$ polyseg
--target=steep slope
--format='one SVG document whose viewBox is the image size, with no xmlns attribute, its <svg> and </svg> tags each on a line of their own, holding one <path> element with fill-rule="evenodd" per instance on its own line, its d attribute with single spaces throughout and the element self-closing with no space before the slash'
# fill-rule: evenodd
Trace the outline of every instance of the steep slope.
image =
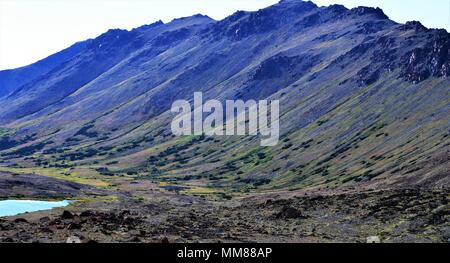
<svg viewBox="0 0 450 263">
<path fill-rule="evenodd" d="M 242 191 L 314 187 L 327 188 L 362 186 L 448 186 L 450 127 L 450 71 L 449 34 L 444 30 L 427 29 L 415 21 L 404 25 L 393 22 L 379 9 L 361 7 L 349 10 L 342 6 L 318 7 L 310 2 L 289 0 L 256 12 L 238 12 L 219 22 L 200 15 L 175 20 L 167 24 L 157 23 L 130 31 L 112 30 L 95 39 L 79 54 L 57 69 L 25 85 L 0 101 L 5 107 L 0 108 L 0 149 L 4 165 L 39 166 L 45 169 L 88 169 L 93 175 L 128 176 Z M 277 147 L 261 148 L 257 137 L 174 137 L 170 131 L 170 105 L 177 99 L 192 99 L 194 91 L 203 91 L 205 99 L 281 99 L 281 142 Z"/>
<path fill-rule="evenodd" d="M 115 66 L 121 63 L 138 51 L 142 51 L 145 44 L 153 40 L 159 45 L 164 47 L 172 44 L 167 33 L 172 30 L 176 31 L 177 27 L 187 27 L 191 24 L 209 22 L 209 18 L 198 16 L 188 19 L 191 21 L 175 21 L 170 25 L 165 26 L 161 21 L 156 23 L 129 31 L 116 29 L 110 30 L 97 38 L 89 42 L 85 50 L 69 61 L 49 74 L 44 76 L 36 81 L 26 84 L 4 99 L 4 103 L 10 105 L 9 109 L 2 110 L 2 121 L 8 121 L 15 120 L 40 111 L 60 102 L 80 89 L 101 77 Z M 153 48 L 146 55 L 150 58 L 160 52 L 157 47 Z M 178 32 L 181 37 L 187 37 L 187 31 Z"/>
<path fill-rule="evenodd" d="M 31 65 L 16 69 L 0 71 L 0 97 L 6 96 L 23 85 L 27 83 L 35 80 L 39 77 L 44 75 L 66 62 L 73 58 L 85 48 L 89 42 L 89 41 L 83 41 L 75 44 L 70 47 L 50 56 Z"/>
</svg>

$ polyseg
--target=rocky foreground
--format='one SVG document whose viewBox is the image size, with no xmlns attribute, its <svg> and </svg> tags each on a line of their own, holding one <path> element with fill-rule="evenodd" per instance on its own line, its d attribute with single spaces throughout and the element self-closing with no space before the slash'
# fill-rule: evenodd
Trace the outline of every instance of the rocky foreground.
<svg viewBox="0 0 450 263">
<path fill-rule="evenodd" d="M 366 242 L 368 237 L 379 239 L 383 242 L 450 242 L 450 228 L 449 189 L 428 190 L 420 189 L 402 189 L 381 191 L 301 194 L 293 193 L 283 193 L 255 195 L 233 199 L 225 202 L 214 202 L 201 198 L 156 191 L 143 199 L 134 199 L 125 194 L 115 201 L 79 202 L 66 208 L 0 219 L 0 242 L 7 242 L 185 242 Z"/>
</svg>

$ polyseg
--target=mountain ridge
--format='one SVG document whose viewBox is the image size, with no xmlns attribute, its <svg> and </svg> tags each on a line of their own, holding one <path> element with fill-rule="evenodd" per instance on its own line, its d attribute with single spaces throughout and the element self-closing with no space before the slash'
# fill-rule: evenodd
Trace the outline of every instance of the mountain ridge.
<svg viewBox="0 0 450 263">
<path fill-rule="evenodd" d="M 3 129 L 0 163 L 57 170 L 64 168 L 89 170 L 92 175 L 133 176 L 240 191 L 317 187 L 419 185 L 443 186 L 448 183 L 449 119 L 450 34 L 444 30 L 428 29 L 418 22 L 399 24 L 390 20 L 381 9 L 364 7 L 349 9 L 339 5 L 319 7 L 310 2 L 285 0 L 273 6 L 253 12 L 239 11 L 219 22 L 201 14 L 165 23 L 159 22 L 129 30 L 111 30 L 90 41 L 82 51 L 40 78 L 22 86 L 0 100 L 5 107 L 0 110 L 0 124 Z M 170 104 L 177 99 L 191 99 L 194 91 L 203 91 L 205 99 L 278 99 L 282 101 L 281 127 L 282 141 L 279 146 L 267 149 L 256 146 L 257 138 L 177 138 L 170 135 Z"/>
</svg>

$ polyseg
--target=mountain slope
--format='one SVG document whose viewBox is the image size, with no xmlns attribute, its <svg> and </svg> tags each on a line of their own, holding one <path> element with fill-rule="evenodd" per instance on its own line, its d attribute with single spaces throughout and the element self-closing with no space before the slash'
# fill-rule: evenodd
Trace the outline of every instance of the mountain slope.
<svg viewBox="0 0 450 263">
<path fill-rule="evenodd" d="M 289 0 L 256 12 L 238 12 L 219 22 L 200 15 L 175 20 L 167 24 L 158 23 L 129 31 L 112 30 L 93 40 L 78 54 L 56 69 L 28 83 L 0 101 L 5 107 L 0 108 L 0 139 L 1 163 L 11 166 L 16 165 L 61 171 L 65 169 L 89 171 L 88 176 L 126 176 L 240 191 L 280 189 L 353 187 L 398 186 L 448 186 L 450 127 L 450 71 L 449 34 L 444 30 L 427 29 L 417 22 L 398 24 L 392 21 L 379 9 L 361 7 L 349 10 L 342 6 L 318 7 L 310 2 Z M 257 137 L 173 137 L 169 129 L 173 116 L 168 109 L 176 99 L 192 99 L 194 91 L 202 91 L 205 99 L 281 99 L 281 142 L 276 148 L 261 148 Z"/>
<path fill-rule="evenodd" d="M 31 65 L 23 67 L 18 69 L 10 70 L 6 70 L 0 71 L 0 97 L 6 96 L 10 93 L 19 88 L 23 85 L 29 82 L 34 81 L 39 77 L 44 75 L 48 73 L 57 67 L 68 61 L 74 57 L 79 53 L 85 48 L 89 41 L 84 41 L 75 44 L 70 47 L 50 56 Z"/>
</svg>

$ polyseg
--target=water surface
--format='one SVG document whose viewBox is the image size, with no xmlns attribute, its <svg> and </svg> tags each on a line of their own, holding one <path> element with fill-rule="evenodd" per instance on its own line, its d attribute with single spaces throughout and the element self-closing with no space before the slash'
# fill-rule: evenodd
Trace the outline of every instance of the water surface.
<svg viewBox="0 0 450 263">
<path fill-rule="evenodd" d="M 61 201 L 46 201 L 24 200 L 5 200 L 0 202 L 0 217 L 5 216 L 12 216 L 28 212 L 33 212 L 45 210 L 49 210 L 58 207 L 63 207 L 69 205 L 70 201 L 65 200 Z"/>
</svg>

